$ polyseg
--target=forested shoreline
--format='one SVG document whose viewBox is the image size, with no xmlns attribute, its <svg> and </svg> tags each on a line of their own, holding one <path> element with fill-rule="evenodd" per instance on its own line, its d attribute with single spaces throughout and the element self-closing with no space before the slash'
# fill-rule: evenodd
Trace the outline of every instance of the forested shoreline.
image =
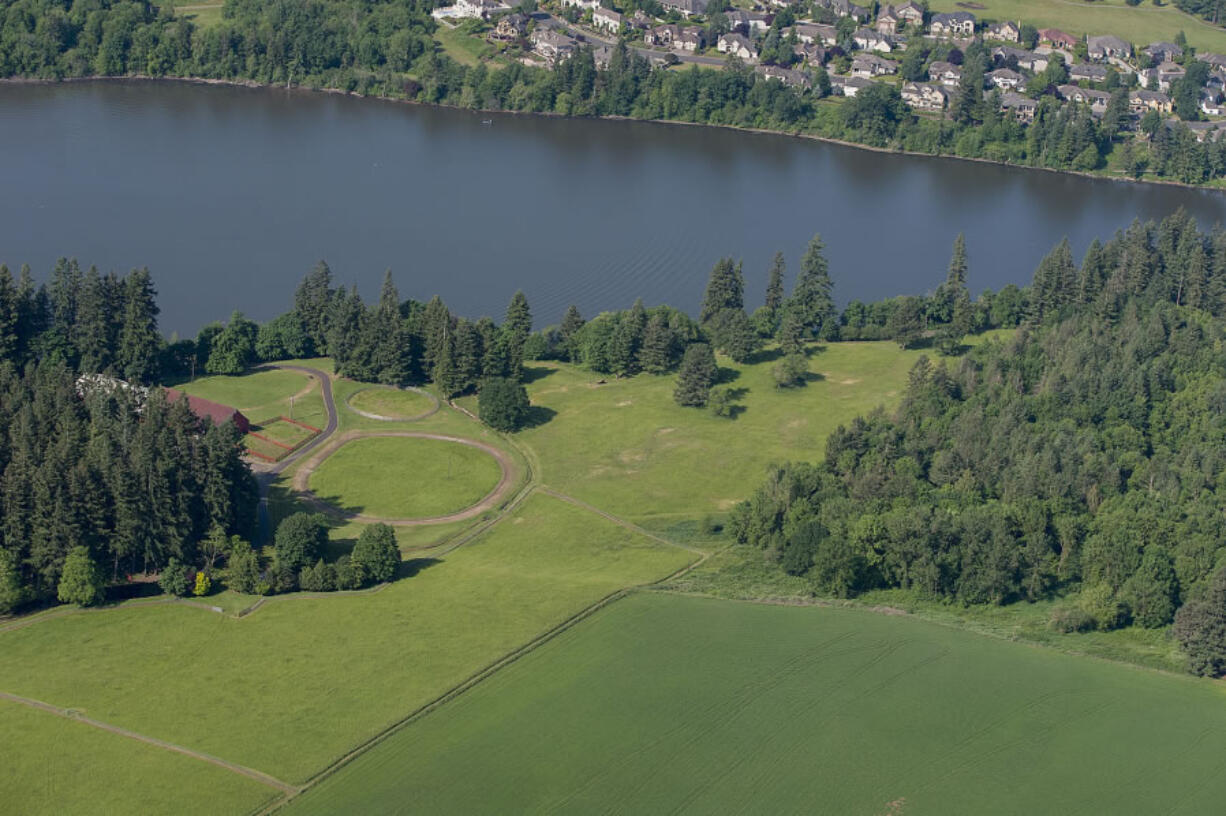
<svg viewBox="0 0 1226 816">
<path fill-rule="evenodd" d="M 1137 177 L 1147 171 L 1170 183 L 1198 185 L 1226 175 L 1226 142 L 1199 142 L 1185 126 L 1143 125 L 1145 155 L 1131 153 L 1135 139 L 1122 133 L 1127 95 L 1099 122 L 1083 106 L 1062 104 L 1050 94 L 1040 97 L 1034 122 L 1025 126 L 1000 108 L 998 94 L 979 92 L 942 119 L 916 115 L 902 102 L 898 88 L 879 83 L 837 104 L 826 98 L 830 83 L 818 81 L 814 90 L 794 88 L 763 78 L 745 64 L 718 71 L 654 69 L 645 58 L 619 44 L 606 67 L 597 67 L 590 47 L 550 69 L 514 64 L 498 69 L 463 66 L 435 49 L 430 0 L 401 5 L 384 2 L 360 6 L 341 0 L 260 4 L 245 0 L 227 0 L 219 27 L 198 28 L 166 7 L 123 1 L 63 7 L 46 0 L 18 0 L 0 11 L 0 76 L 50 80 L 97 77 L 177 78 L 338 91 L 475 110 L 633 119 L 721 126 L 789 134 L 906 153 L 959 157 L 1027 167 L 1101 175 L 1117 145 L 1126 150 L 1125 172 Z M 987 48 L 978 40 L 958 56 L 979 77 L 991 62 Z M 918 44 L 921 65 L 938 46 Z"/>
</svg>

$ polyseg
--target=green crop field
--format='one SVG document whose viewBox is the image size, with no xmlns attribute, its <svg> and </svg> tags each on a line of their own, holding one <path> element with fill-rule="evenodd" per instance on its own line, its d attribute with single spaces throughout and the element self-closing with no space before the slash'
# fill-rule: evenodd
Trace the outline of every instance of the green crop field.
<svg viewBox="0 0 1226 816">
<path fill-rule="evenodd" d="M 273 419 L 253 429 L 270 440 L 294 447 L 317 435 L 317 432 L 296 423 L 278 419 Z"/>
<path fill-rule="evenodd" d="M 542 481 L 602 508 L 642 522 L 725 512 L 754 489 L 769 464 L 787 461 L 812 461 L 824 455 L 826 438 L 836 427 L 882 404 L 895 405 L 909 370 L 921 352 L 900 350 L 895 343 L 830 343 L 810 358 L 813 380 L 801 388 L 781 390 L 774 386 L 771 361 L 741 366 L 721 357 L 720 364 L 735 377 L 728 385 L 743 392 L 736 401 L 745 408 L 735 419 L 719 418 L 702 409 L 678 407 L 673 399 L 676 376 L 641 375 L 630 379 L 605 378 L 572 366 L 535 362 L 539 376 L 528 386 L 532 403 L 557 413 L 546 423 L 517 435 L 539 456 Z"/>
<path fill-rule="evenodd" d="M 1226 53 L 1226 31 L 1178 10 L 1168 2 L 1159 7 L 1148 2 L 1131 7 L 1122 0 L 1099 0 L 1095 2 L 1078 2 L 1074 0 L 979 0 L 972 12 L 981 20 L 1012 20 L 1031 23 L 1038 27 L 1056 27 L 1076 36 L 1113 34 L 1141 46 L 1156 41 L 1172 41 L 1179 31 L 1185 32 L 1188 42 L 1199 50 Z M 934 12 L 968 10 L 957 0 L 931 0 L 930 5 Z"/>
<path fill-rule="evenodd" d="M 384 438 L 359 439 L 347 443 L 324 461 L 310 479 L 310 486 L 317 496 L 346 510 L 386 518 L 411 518 L 444 515 L 473 505 L 492 491 L 500 479 L 501 471 L 496 460 L 484 451 L 462 444 L 422 438 Z"/>
<path fill-rule="evenodd" d="M 11 814 L 123 814 L 146 813 L 206 814 L 247 812 L 274 798 L 277 790 L 212 765 L 48 713 L 0 700 L 0 767 L 0 811 Z M 185 703 L 182 716 L 208 716 Z"/>
<path fill-rule="evenodd" d="M 749 604 L 640 592 L 565 632 L 467 693 L 405 728 L 291 803 L 289 814 L 537 812 L 899 814 L 1216 813 L 1226 792 L 1221 756 L 1226 749 L 1226 696 L 1217 684 L 1071 657 L 909 619 L 862 611 Z"/>
<path fill-rule="evenodd" d="M 375 388 L 369 388 L 353 394 L 349 402 L 350 406 L 363 411 L 396 420 L 412 419 L 432 410 L 436 404 L 433 399 L 416 391 Z"/>
<path fill-rule="evenodd" d="M 348 750 L 550 628 L 619 589 L 661 579 L 694 560 L 695 554 L 661 544 L 552 497 L 535 495 L 482 537 L 450 553 L 417 559 L 406 571 L 416 573 L 374 593 L 308 599 L 292 596 L 272 600 L 242 619 L 182 605 L 127 607 L 50 619 L 0 634 L 0 690 L 87 712 L 90 717 L 239 763 L 290 782 L 301 782 Z M 219 805 L 212 812 L 235 811 Z"/>
</svg>

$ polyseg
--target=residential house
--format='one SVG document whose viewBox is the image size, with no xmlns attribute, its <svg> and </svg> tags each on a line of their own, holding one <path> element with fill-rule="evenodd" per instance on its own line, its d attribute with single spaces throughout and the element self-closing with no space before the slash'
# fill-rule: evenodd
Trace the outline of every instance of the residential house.
<svg viewBox="0 0 1226 816">
<path fill-rule="evenodd" d="M 231 421 L 243 435 L 250 431 L 250 423 L 247 417 L 235 408 L 192 395 L 188 395 L 173 388 L 165 388 L 165 397 L 167 402 L 172 404 L 186 398 L 190 409 L 200 420 L 207 420 L 213 424 L 219 426 Z"/>
<path fill-rule="evenodd" d="M 625 19 L 622 14 L 612 10 L 601 7 L 593 11 L 593 27 L 599 30 L 603 30 L 615 35 L 620 33 L 625 23 Z"/>
<path fill-rule="evenodd" d="M 1226 115 L 1226 105 L 1223 104 L 1222 97 L 1217 93 L 1204 95 L 1201 100 L 1200 108 L 1203 113 L 1210 116 L 1219 116 Z"/>
<path fill-rule="evenodd" d="M 528 24 L 528 19 L 526 15 L 516 13 L 502 16 L 489 36 L 493 39 L 505 41 L 513 41 L 522 38 L 526 32 Z"/>
<path fill-rule="evenodd" d="M 756 66 L 755 72 L 767 79 L 776 79 L 788 86 L 806 89 L 812 87 L 812 77 L 806 72 L 774 66 Z"/>
<path fill-rule="evenodd" d="M 797 23 L 792 29 L 801 43 L 817 43 L 827 47 L 837 45 L 837 32 L 835 26 L 807 23 Z"/>
<path fill-rule="evenodd" d="M 600 7 L 600 0 L 561 0 L 563 7 L 572 7 L 594 11 Z"/>
<path fill-rule="evenodd" d="M 743 60 L 752 60 L 757 58 L 758 52 L 754 43 L 742 35 L 733 33 L 721 35 L 717 43 L 717 50 L 721 53 L 731 54 Z"/>
<path fill-rule="evenodd" d="M 890 37 L 895 36 L 898 32 L 901 22 L 892 5 L 885 5 L 879 12 L 875 24 L 875 29 L 881 34 Z"/>
<path fill-rule="evenodd" d="M 839 17 L 845 17 L 850 16 L 858 21 L 865 22 L 869 19 L 870 14 L 868 9 L 858 5 L 848 0 L 814 0 L 815 5 L 826 9 Z"/>
<path fill-rule="evenodd" d="M 992 49 L 992 55 L 995 60 L 1007 66 L 1011 62 L 1020 68 L 1036 73 L 1044 71 L 1048 66 L 1050 61 L 1048 56 L 1034 52 L 1009 46 L 999 46 Z"/>
<path fill-rule="evenodd" d="M 1162 63 L 1155 69 L 1158 80 L 1159 90 L 1165 91 L 1169 90 L 1171 83 L 1183 78 L 1187 72 L 1181 65 L 1168 61 Z"/>
<path fill-rule="evenodd" d="M 670 47 L 675 39 L 680 37 L 681 27 L 675 24 L 661 25 L 648 30 L 644 34 L 644 41 L 646 45 L 658 47 Z"/>
<path fill-rule="evenodd" d="M 1132 56 L 1133 50 L 1131 43 L 1113 35 L 1102 35 L 1088 38 L 1087 42 L 1089 58 L 1099 61 L 1103 61 L 1114 58 L 1119 59 L 1126 59 Z"/>
<path fill-rule="evenodd" d="M 1130 109 L 1135 113 L 1142 113 L 1151 110 L 1169 114 L 1173 109 L 1172 99 L 1164 93 L 1158 91 L 1142 90 L 1134 90 L 1129 93 L 1129 101 Z"/>
<path fill-rule="evenodd" d="M 833 75 L 830 78 L 832 93 L 840 94 L 847 97 L 855 97 L 860 90 L 871 86 L 874 82 L 858 77 L 848 77 Z"/>
<path fill-rule="evenodd" d="M 1183 56 L 1183 48 L 1176 44 L 1165 42 L 1157 42 L 1149 44 L 1141 51 L 1157 63 L 1161 63 L 1174 60 Z"/>
<path fill-rule="evenodd" d="M 702 28 L 695 26 L 683 27 L 677 36 L 673 39 L 672 46 L 675 49 L 693 53 L 701 50 L 706 47 L 706 35 Z"/>
<path fill-rule="evenodd" d="M 728 19 L 731 32 L 751 35 L 768 30 L 773 19 L 769 15 L 739 10 L 726 11 L 724 16 Z"/>
<path fill-rule="evenodd" d="M 1002 94 L 1001 101 L 1002 111 L 1012 112 L 1019 121 L 1032 122 L 1037 112 L 1037 101 L 1012 91 Z"/>
<path fill-rule="evenodd" d="M 894 47 L 892 41 L 887 37 L 872 29 L 864 28 L 858 28 L 851 37 L 857 49 L 885 53 L 891 53 Z"/>
<path fill-rule="evenodd" d="M 908 0 L 895 7 L 894 12 L 899 19 L 900 25 L 904 23 L 909 26 L 917 29 L 923 26 L 924 20 L 924 8 L 918 3 L 912 0 Z"/>
<path fill-rule="evenodd" d="M 541 27 L 534 30 L 530 36 L 530 40 L 533 52 L 542 57 L 548 65 L 552 66 L 572 55 L 578 47 L 578 42 L 574 39 L 557 31 Z"/>
<path fill-rule="evenodd" d="M 1226 68 L 1226 55 L 1208 52 L 1196 53 L 1196 59 L 1206 62 L 1216 68 Z"/>
<path fill-rule="evenodd" d="M 1056 28 L 1046 28 L 1038 30 L 1040 44 L 1059 48 L 1070 49 L 1074 49 L 1079 41 L 1076 37 Z"/>
<path fill-rule="evenodd" d="M 934 61 L 929 65 L 928 72 L 929 80 L 951 88 L 956 87 L 960 84 L 962 76 L 962 67 L 945 61 Z"/>
<path fill-rule="evenodd" d="M 1002 90 L 1015 90 L 1025 84 L 1026 80 L 1025 76 L 1018 72 L 1007 68 L 1001 68 L 987 74 L 987 79 L 991 82 L 993 86 Z"/>
<path fill-rule="evenodd" d="M 611 62 L 613 54 L 613 47 L 607 45 L 601 44 L 593 47 L 593 60 L 596 68 L 603 70 L 608 68 Z"/>
<path fill-rule="evenodd" d="M 661 4 L 665 9 L 678 11 L 683 17 L 689 18 L 694 15 L 701 15 L 705 14 L 707 6 L 707 0 L 661 0 Z"/>
<path fill-rule="evenodd" d="M 850 70 L 851 75 L 869 79 L 880 76 L 898 73 L 898 63 L 884 59 L 873 54 L 862 54 L 855 57 Z"/>
<path fill-rule="evenodd" d="M 902 86 L 901 93 L 902 100 L 917 110 L 939 111 L 945 108 L 951 96 L 948 90 L 938 84 L 907 82 Z"/>
<path fill-rule="evenodd" d="M 988 26 L 986 30 L 986 38 L 992 40 L 1012 42 L 1016 43 L 1020 42 L 1021 30 L 1019 25 L 1011 21 L 1000 22 Z"/>
<path fill-rule="evenodd" d="M 974 15 L 968 12 L 960 11 L 948 13 L 941 13 L 934 15 L 930 23 L 930 31 L 933 36 L 966 39 L 973 37 L 975 29 L 976 19 Z"/>
<path fill-rule="evenodd" d="M 809 65 L 816 66 L 820 66 L 825 64 L 827 57 L 827 52 L 825 48 L 818 44 L 814 43 L 797 43 L 793 48 L 793 52 L 803 61 Z"/>
<path fill-rule="evenodd" d="M 1226 121 L 1215 121 L 1213 122 L 1192 122 L 1186 123 L 1186 127 L 1191 131 L 1196 138 L 1198 142 L 1213 141 L 1218 141 L 1226 131 Z"/>
<path fill-rule="evenodd" d="M 1112 95 L 1108 92 L 1082 88 L 1079 86 L 1066 84 L 1058 86 L 1057 90 L 1063 98 L 1071 102 L 1088 105 L 1093 116 L 1102 116 L 1106 111 Z"/>
<path fill-rule="evenodd" d="M 1104 67 L 1085 63 L 1079 63 L 1069 67 L 1069 77 L 1071 81 L 1076 82 L 1085 81 L 1095 83 L 1105 82 L 1108 75 L 1108 69 Z"/>
<path fill-rule="evenodd" d="M 454 18 L 471 19 L 488 19 L 495 14 L 509 10 L 510 6 L 500 0 L 459 0 L 453 5 L 434 9 L 430 14 L 436 19 Z"/>
</svg>

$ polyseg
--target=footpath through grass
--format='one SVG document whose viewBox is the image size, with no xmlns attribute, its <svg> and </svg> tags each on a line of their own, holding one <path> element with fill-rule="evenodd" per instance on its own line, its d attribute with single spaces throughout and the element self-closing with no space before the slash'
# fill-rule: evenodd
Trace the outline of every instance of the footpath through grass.
<svg viewBox="0 0 1226 816">
<path fill-rule="evenodd" d="M 0 768 L 0 811 L 23 815 L 172 813 L 186 815 L 249 812 L 280 794 L 269 787 L 213 765 L 14 703 L 0 700 Z M 185 701 L 181 716 L 208 716 Z"/>
<path fill-rule="evenodd" d="M 1178 10 L 1169 2 L 1159 7 L 1148 2 L 1131 7 L 1122 0 L 1097 0 L 1093 2 L 1079 2 L 1075 0 L 979 0 L 972 12 L 981 20 L 1011 20 L 1031 23 L 1040 28 L 1055 27 L 1075 36 L 1112 34 L 1123 38 L 1141 47 L 1155 41 L 1171 42 L 1179 31 L 1184 31 L 1189 43 L 1200 50 L 1226 53 L 1226 31 Z M 934 12 L 950 12 L 968 10 L 956 0 L 931 0 L 930 6 Z"/>
<path fill-rule="evenodd" d="M 290 804 L 289 814 L 547 812 L 868 814 L 1205 813 L 1218 811 L 1226 791 L 1226 696 L 1219 685 L 1028 648 L 908 618 L 851 610 L 759 605 L 647 592 L 621 601 L 580 624 L 378 746 Z"/>
<path fill-rule="evenodd" d="M 63 617 L 0 634 L 0 690 L 87 712 L 93 718 L 242 764 L 289 782 L 301 782 L 350 749 L 533 638 L 618 589 L 661 579 L 694 560 L 694 554 L 661 544 L 557 499 L 536 494 L 482 537 L 438 559 L 421 558 L 405 566 L 408 576 L 373 594 L 273 600 L 242 620 L 182 605 L 127 608 Z M 107 766 L 115 763 L 103 754 L 98 761 Z M 218 804 L 211 812 L 234 812 Z"/>
</svg>

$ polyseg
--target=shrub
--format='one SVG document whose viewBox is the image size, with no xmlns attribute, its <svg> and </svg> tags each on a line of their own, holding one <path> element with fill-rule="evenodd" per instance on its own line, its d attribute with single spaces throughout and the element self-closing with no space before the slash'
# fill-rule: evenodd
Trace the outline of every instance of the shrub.
<svg viewBox="0 0 1226 816">
<path fill-rule="evenodd" d="M 275 544 L 276 558 L 278 565 L 294 573 L 303 567 L 312 564 L 320 557 L 327 542 L 327 529 L 324 517 L 320 514 L 298 512 L 287 517 L 278 525 L 275 536 Z"/>
<path fill-rule="evenodd" d="M 803 385 L 805 381 L 805 376 L 808 372 L 808 362 L 804 354 L 789 354 L 776 363 L 772 370 L 773 377 L 778 388 L 788 388 Z"/>
<path fill-rule="evenodd" d="M 730 389 L 726 387 L 719 387 L 711 390 L 708 399 L 708 409 L 716 416 L 725 417 L 730 418 L 734 416 L 736 407 Z"/>
<path fill-rule="evenodd" d="M 104 599 L 105 584 L 101 573 L 91 556 L 87 547 L 79 546 L 72 549 L 65 558 L 63 569 L 57 588 L 57 596 L 63 603 L 74 603 L 80 606 L 95 605 Z"/>
<path fill-rule="evenodd" d="M 365 576 L 361 565 L 353 562 L 350 556 L 346 555 L 337 560 L 335 569 L 336 581 L 336 590 L 353 590 L 360 589 L 365 581 Z"/>
<path fill-rule="evenodd" d="M 360 568 L 364 578 L 375 584 L 392 580 L 401 561 L 401 554 L 392 528 L 385 524 L 373 524 L 366 527 L 360 535 L 351 555 L 352 562 Z"/>
<path fill-rule="evenodd" d="M 212 580 L 206 571 L 202 570 L 196 573 L 194 586 L 191 593 L 198 598 L 209 594 L 212 588 Z"/>
<path fill-rule="evenodd" d="M 1129 612 L 1128 607 L 1117 597 L 1109 585 L 1100 584 L 1084 589 L 1078 602 L 1080 609 L 1092 617 L 1100 631 L 1108 631 L 1122 626 L 1127 623 Z"/>
<path fill-rule="evenodd" d="M 302 590 L 316 592 L 328 592 L 336 589 L 336 571 L 334 567 L 320 559 L 314 567 L 305 567 L 300 571 L 299 584 Z"/>
<path fill-rule="evenodd" d="M 505 432 L 513 432 L 521 428 L 527 418 L 530 405 L 526 389 L 518 381 L 494 376 L 483 381 L 478 396 L 478 411 L 481 421 L 494 429 Z"/>
<path fill-rule="evenodd" d="M 268 591 L 262 591 L 261 587 L 262 581 L 258 556 L 247 542 L 240 539 L 232 543 L 225 576 L 227 586 L 233 591 L 246 594 L 268 594 Z"/>
<path fill-rule="evenodd" d="M 0 548 L 0 615 L 7 614 L 11 612 L 27 600 L 26 588 L 22 585 L 17 559 L 12 553 Z"/>
<path fill-rule="evenodd" d="M 172 558 L 165 568 L 161 572 L 158 582 L 162 590 L 168 594 L 183 598 L 189 594 L 191 587 L 189 579 L 189 568 L 176 559 Z"/>
<path fill-rule="evenodd" d="M 1058 607 L 1053 609 L 1049 621 L 1049 625 L 1053 630 L 1064 633 L 1085 632 L 1095 628 L 1096 624 L 1094 617 L 1084 610 L 1077 607 Z"/>
</svg>

